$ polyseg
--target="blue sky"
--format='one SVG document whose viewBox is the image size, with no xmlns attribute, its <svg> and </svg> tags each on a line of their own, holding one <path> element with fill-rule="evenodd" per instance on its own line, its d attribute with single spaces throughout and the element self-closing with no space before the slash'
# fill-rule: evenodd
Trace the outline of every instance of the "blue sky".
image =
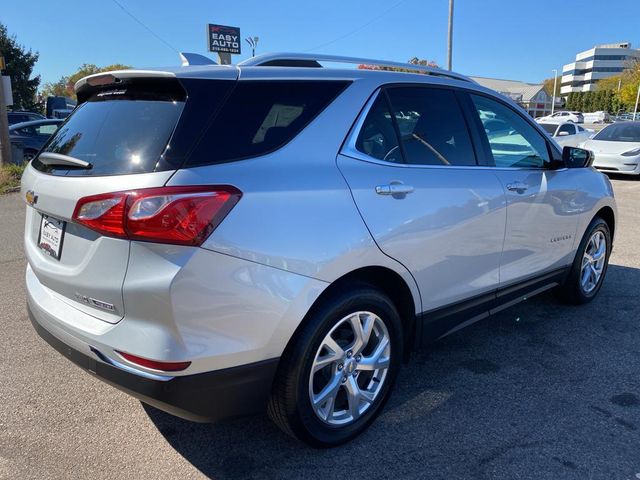
<svg viewBox="0 0 640 480">
<path fill-rule="evenodd" d="M 215 1 L 193 0 L 117 0 L 131 13 L 178 50 L 206 53 L 206 23 L 216 23 L 239 26 L 243 36 L 260 36 L 258 52 L 305 51 L 318 47 L 317 52 L 405 61 L 414 56 L 434 60 L 442 66 L 446 66 L 446 48 L 448 0 L 326 0 L 315 2 L 295 0 L 270 1 L 238 0 Z M 640 49 L 640 0 L 455 0 L 453 68 L 465 74 L 536 82 L 553 75 L 550 71 L 572 61 L 576 53 L 599 43 L 630 41 Z M 54 81 L 63 75 L 72 73 L 83 63 L 105 64 L 122 63 L 138 67 L 172 65 L 178 64 L 177 54 L 129 16 L 112 0 L 91 1 L 71 0 L 58 1 L 42 0 L 16 1 L 3 0 L 0 19 L 22 44 L 41 53 L 36 69 L 44 81 Z M 251 50 L 243 41 L 243 55 L 233 57 L 235 62 L 247 57 Z"/>
</svg>

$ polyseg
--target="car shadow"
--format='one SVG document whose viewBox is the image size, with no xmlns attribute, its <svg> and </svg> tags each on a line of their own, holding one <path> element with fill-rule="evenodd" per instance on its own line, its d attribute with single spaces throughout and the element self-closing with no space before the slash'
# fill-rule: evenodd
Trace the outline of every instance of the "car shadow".
<svg viewBox="0 0 640 480">
<path fill-rule="evenodd" d="M 622 174 L 611 172 L 602 172 L 605 173 L 610 179 L 614 180 L 618 180 L 635 181 L 640 180 L 640 175 L 636 175 Z"/>
<path fill-rule="evenodd" d="M 370 429 L 352 442 L 334 449 L 313 449 L 288 438 L 263 415 L 207 425 L 187 422 L 145 405 L 145 411 L 169 444 L 207 477 L 223 479 L 256 478 L 448 478 L 631 478 L 640 470 L 637 446 L 640 442 L 640 305 L 637 299 L 640 269 L 611 265 L 599 296 L 586 306 L 568 306 L 561 303 L 549 292 L 528 300 L 446 338 L 417 353 L 402 370 L 388 405 Z"/>
</svg>

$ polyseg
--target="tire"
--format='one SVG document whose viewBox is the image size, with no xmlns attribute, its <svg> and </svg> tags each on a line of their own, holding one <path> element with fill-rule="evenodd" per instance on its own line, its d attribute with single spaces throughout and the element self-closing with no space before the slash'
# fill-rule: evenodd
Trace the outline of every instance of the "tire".
<svg viewBox="0 0 640 480">
<path fill-rule="evenodd" d="M 558 297 L 565 302 L 578 305 L 588 303 L 596 297 L 603 283 L 607 270 L 612 245 L 610 231 L 606 222 L 601 217 L 597 217 L 592 220 L 581 241 L 569 273 L 564 283 L 555 289 Z M 596 258 L 603 259 L 601 263 L 588 260 L 585 253 L 595 260 L 593 254 L 597 254 L 599 249 L 594 250 L 599 244 L 592 242 L 596 237 L 605 242 L 603 251 Z M 588 273 L 590 263 L 593 267 L 592 272 L 600 272 L 596 279 L 595 275 L 589 274 L 590 281 L 585 283 L 584 279 Z M 586 262 L 584 268 L 582 262 Z"/>
<path fill-rule="evenodd" d="M 315 447 L 332 447 L 351 440 L 365 430 L 379 414 L 390 394 L 403 356 L 402 326 L 399 314 L 393 303 L 385 294 L 366 284 L 360 284 L 346 291 L 336 294 L 311 311 L 291 341 L 281 359 L 268 407 L 269 416 L 285 432 L 297 439 Z M 356 322 L 371 333 L 367 342 L 362 349 L 354 334 Z M 311 376 L 313 365 L 327 364 Z M 373 360 L 380 351 L 377 364 Z M 316 409 L 312 403 L 312 395 L 316 401 Z M 326 344 L 332 345 L 334 352 Z M 350 401 L 348 392 L 352 392 Z"/>
</svg>

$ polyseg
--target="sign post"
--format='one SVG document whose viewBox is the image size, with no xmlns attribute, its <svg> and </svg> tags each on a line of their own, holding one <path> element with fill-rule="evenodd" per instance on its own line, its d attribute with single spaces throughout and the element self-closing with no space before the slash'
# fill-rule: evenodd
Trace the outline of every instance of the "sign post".
<svg viewBox="0 0 640 480">
<path fill-rule="evenodd" d="M 218 53 L 220 64 L 225 65 L 231 64 L 231 54 L 241 54 L 241 43 L 240 28 L 213 24 L 208 24 L 207 28 L 208 48 L 210 52 Z"/>
<path fill-rule="evenodd" d="M 0 166 L 11 162 L 11 149 L 8 128 L 7 102 L 13 103 L 11 95 L 11 88 L 10 81 L 6 82 L 4 78 L 9 79 L 9 77 L 2 77 L 2 70 L 0 70 Z M 0 63 L 4 70 L 4 57 L 0 56 Z M 8 93 L 6 90 L 7 83 L 9 84 Z"/>
</svg>

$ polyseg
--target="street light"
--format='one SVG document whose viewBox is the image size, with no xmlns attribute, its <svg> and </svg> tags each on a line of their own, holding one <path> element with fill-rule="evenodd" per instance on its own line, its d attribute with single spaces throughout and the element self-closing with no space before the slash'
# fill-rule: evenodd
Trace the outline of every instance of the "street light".
<svg viewBox="0 0 640 480">
<path fill-rule="evenodd" d="M 256 36 L 254 37 L 249 37 L 245 39 L 247 43 L 251 46 L 252 50 L 252 57 L 256 56 L 255 55 L 255 50 L 256 50 L 259 39 L 260 38 Z"/>
<path fill-rule="evenodd" d="M 554 85 L 552 95 L 552 100 L 551 115 L 555 114 L 554 113 L 555 103 L 555 95 L 557 83 L 557 69 L 553 69 L 552 71 L 554 72 Z"/>
<path fill-rule="evenodd" d="M 448 29 L 448 33 L 447 56 L 447 68 L 450 72 L 452 69 L 452 47 L 453 25 L 454 0 L 449 0 L 449 10 Z"/>
</svg>

